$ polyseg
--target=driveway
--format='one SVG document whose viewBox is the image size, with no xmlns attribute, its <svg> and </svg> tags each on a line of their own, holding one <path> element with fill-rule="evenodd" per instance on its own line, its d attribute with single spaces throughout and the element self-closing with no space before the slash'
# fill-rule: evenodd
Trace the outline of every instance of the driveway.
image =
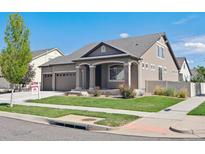
<svg viewBox="0 0 205 154">
<path fill-rule="evenodd" d="M 13 96 L 13 103 L 17 103 L 16 104 L 25 102 L 26 100 L 33 99 L 38 99 L 38 95 L 37 94 L 33 94 L 30 92 L 15 92 Z M 62 95 L 64 94 L 63 92 L 49 91 L 41 91 L 41 98 L 44 98 L 52 96 Z M 0 103 L 8 103 L 10 102 L 10 98 L 11 94 L 9 93 L 5 93 L 7 94 L 0 94 Z"/>
</svg>

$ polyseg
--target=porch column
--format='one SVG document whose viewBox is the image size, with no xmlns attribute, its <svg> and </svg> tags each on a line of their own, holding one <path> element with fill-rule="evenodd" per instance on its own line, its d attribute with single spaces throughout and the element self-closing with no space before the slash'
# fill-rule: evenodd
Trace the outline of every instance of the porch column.
<svg viewBox="0 0 205 154">
<path fill-rule="evenodd" d="M 96 66 L 91 65 L 89 66 L 90 72 L 90 80 L 89 84 L 90 82 L 89 89 L 90 90 L 94 90 L 95 86 L 95 68 Z"/>
<path fill-rule="evenodd" d="M 138 87 L 136 88 L 141 89 L 141 69 L 142 71 L 141 66 L 140 60 L 138 63 Z"/>
<path fill-rule="evenodd" d="M 80 81 L 80 66 L 76 66 L 76 90 L 81 90 Z"/>
<path fill-rule="evenodd" d="M 125 85 L 127 85 L 130 89 L 131 85 L 131 63 L 129 62 L 127 63 L 125 63 L 124 66 L 124 71 Z"/>
</svg>

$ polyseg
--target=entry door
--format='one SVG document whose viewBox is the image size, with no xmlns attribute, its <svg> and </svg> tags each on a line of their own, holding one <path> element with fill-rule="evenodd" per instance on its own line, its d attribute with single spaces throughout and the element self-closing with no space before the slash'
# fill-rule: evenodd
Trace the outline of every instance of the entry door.
<svg viewBox="0 0 205 154">
<path fill-rule="evenodd" d="M 102 88 L 101 84 L 102 78 L 101 79 L 102 75 L 102 71 L 100 70 L 102 70 L 101 65 L 97 65 L 96 68 L 95 72 L 96 82 L 95 81 L 96 85 L 97 86 L 101 88 Z"/>
</svg>

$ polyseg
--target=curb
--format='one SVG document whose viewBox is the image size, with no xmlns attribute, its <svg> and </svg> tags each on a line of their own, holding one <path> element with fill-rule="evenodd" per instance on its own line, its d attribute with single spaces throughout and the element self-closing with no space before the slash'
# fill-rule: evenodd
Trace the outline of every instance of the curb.
<svg viewBox="0 0 205 154">
<path fill-rule="evenodd" d="M 194 134 L 194 131 L 190 129 L 178 129 L 171 126 L 170 125 L 169 129 L 174 132 L 185 134 Z"/>
<path fill-rule="evenodd" d="M 89 124 L 76 122 L 69 121 L 65 121 L 53 119 L 48 119 L 49 124 L 54 125 L 58 125 L 66 127 L 70 127 L 80 129 L 88 130 L 92 130 L 107 131 L 115 129 L 112 127 L 97 125 L 93 124 Z"/>
<path fill-rule="evenodd" d="M 45 117 L 33 115 L 23 114 L 18 113 L 6 112 L 0 111 L 0 116 L 10 118 L 26 121 L 36 123 L 51 125 L 55 125 L 67 127 L 79 129 L 89 130 L 93 130 L 106 131 L 115 129 L 114 127 L 102 126 L 101 125 L 89 124 L 76 122 L 68 121 L 59 120 L 52 118 Z"/>
</svg>

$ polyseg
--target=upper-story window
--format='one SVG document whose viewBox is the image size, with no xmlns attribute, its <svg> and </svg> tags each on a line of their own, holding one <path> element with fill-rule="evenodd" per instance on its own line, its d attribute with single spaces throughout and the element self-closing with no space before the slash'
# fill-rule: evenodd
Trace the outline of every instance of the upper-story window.
<svg viewBox="0 0 205 154">
<path fill-rule="evenodd" d="M 101 53 L 107 52 L 106 51 L 106 49 L 104 45 L 102 46 L 101 47 Z"/>
<path fill-rule="evenodd" d="M 162 58 L 164 58 L 164 48 L 160 46 L 157 46 L 157 57 Z"/>
<path fill-rule="evenodd" d="M 143 61 L 142 63 L 142 69 L 146 68 L 145 67 L 145 65 Z"/>
</svg>

